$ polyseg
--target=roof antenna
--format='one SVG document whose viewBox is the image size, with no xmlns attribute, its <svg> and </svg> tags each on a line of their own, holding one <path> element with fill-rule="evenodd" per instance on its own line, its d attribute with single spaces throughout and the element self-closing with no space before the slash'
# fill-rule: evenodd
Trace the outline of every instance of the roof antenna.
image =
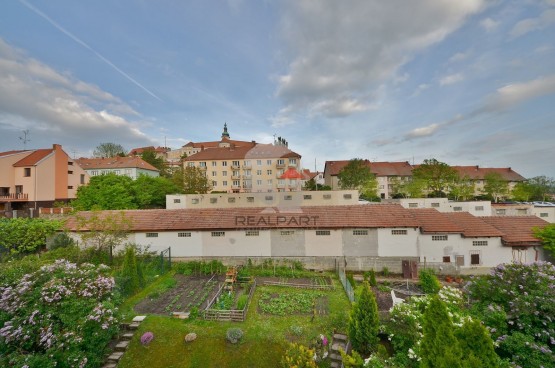
<svg viewBox="0 0 555 368">
<path fill-rule="evenodd" d="M 23 137 L 19 137 L 19 139 L 23 142 L 24 146 L 24 150 L 26 150 L 26 144 L 32 140 L 29 137 L 29 130 L 25 130 L 21 132 L 25 135 Z"/>
</svg>

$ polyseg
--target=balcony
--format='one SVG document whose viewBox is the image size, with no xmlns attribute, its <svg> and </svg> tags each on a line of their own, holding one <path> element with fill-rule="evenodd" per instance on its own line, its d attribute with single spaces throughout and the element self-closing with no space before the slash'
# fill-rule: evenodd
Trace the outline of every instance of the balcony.
<svg viewBox="0 0 555 368">
<path fill-rule="evenodd" d="M 199 169 L 206 171 L 207 170 L 207 166 L 199 166 Z"/>
<path fill-rule="evenodd" d="M 245 180 L 250 180 L 252 179 L 252 175 L 244 175 L 241 177 Z"/>
<path fill-rule="evenodd" d="M 285 168 L 286 166 L 286 164 L 284 163 L 276 163 L 276 168 Z"/>
<path fill-rule="evenodd" d="M 232 164 L 231 167 L 233 169 L 239 170 L 240 169 L 240 165 L 236 164 Z"/>
<path fill-rule="evenodd" d="M 242 177 L 239 175 L 233 175 L 233 173 L 231 177 L 233 181 L 234 180 L 238 180 Z"/>
<path fill-rule="evenodd" d="M 286 184 L 284 183 L 277 183 L 276 186 L 278 188 L 285 188 L 286 186 Z"/>
<path fill-rule="evenodd" d="M 12 194 L 0 194 L 0 202 L 24 202 L 28 201 L 28 194 L 24 193 L 14 193 Z"/>
<path fill-rule="evenodd" d="M 288 163 L 288 167 L 291 168 L 295 168 L 297 167 L 297 163 L 290 163 L 292 162 Z"/>
</svg>

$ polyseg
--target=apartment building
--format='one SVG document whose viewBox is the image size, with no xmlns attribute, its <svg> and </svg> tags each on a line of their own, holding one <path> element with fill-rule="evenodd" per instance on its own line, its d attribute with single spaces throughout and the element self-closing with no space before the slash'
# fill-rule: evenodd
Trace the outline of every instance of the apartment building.
<svg viewBox="0 0 555 368">
<path fill-rule="evenodd" d="M 197 152 L 184 159 L 184 166 L 197 167 L 204 171 L 212 186 L 212 191 L 233 193 L 252 192 L 299 191 L 302 187 L 302 176 L 300 172 L 301 164 L 301 156 L 288 148 L 287 143 L 281 138 L 272 144 L 262 144 L 254 142 L 240 142 L 239 147 L 232 141 L 228 140 L 227 127 L 224 127 L 223 137 L 216 147 L 209 148 L 203 147 Z"/>
<path fill-rule="evenodd" d="M 54 144 L 51 149 L 42 149 L 0 152 L 0 212 L 6 212 L 23 209 L 37 209 L 41 207 L 51 207 L 55 201 L 67 201 L 76 197 L 77 188 L 88 183 L 89 175 L 72 159 L 66 153 L 59 144 Z"/>
<path fill-rule="evenodd" d="M 76 160 L 76 163 L 84 169 L 91 177 L 94 176 L 112 173 L 118 175 L 123 175 L 128 176 L 135 180 L 137 178 L 141 175 L 146 175 L 154 177 L 159 177 L 159 170 L 139 157 L 132 157 L 93 158 L 80 158 Z"/>
</svg>

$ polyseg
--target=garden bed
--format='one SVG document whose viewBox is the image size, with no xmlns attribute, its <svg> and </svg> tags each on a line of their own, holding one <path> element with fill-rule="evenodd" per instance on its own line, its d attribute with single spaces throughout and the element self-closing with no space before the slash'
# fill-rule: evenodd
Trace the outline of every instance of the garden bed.
<svg viewBox="0 0 555 368">
<path fill-rule="evenodd" d="M 269 285 L 284 286 L 288 287 L 309 289 L 326 290 L 333 290 L 334 286 L 330 278 L 326 276 L 314 276 L 316 277 L 304 278 L 295 278 L 273 277 L 257 277 L 257 282 L 262 285 Z"/>
<path fill-rule="evenodd" d="M 211 276 L 194 276 L 174 275 L 176 282 L 175 286 L 162 293 L 156 292 L 152 293 L 136 305 L 134 309 L 137 313 L 144 314 L 151 314 L 168 315 L 177 312 L 190 312 L 192 308 L 204 309 L 206 301 L 212 299 L 218 291 L 218 282 L 222 281 L 217 275 Z"/>
</svg>

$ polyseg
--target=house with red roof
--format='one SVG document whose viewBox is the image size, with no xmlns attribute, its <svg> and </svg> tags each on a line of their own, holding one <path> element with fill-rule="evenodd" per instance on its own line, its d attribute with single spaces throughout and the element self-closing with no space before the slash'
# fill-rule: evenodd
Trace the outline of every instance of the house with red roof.
<svg viewBox="0 0 555 368">
<path fill-rule="evenodd" d="M 141 175 L 145 175 L 155 177 L 159 177 L 159 170 L 144 160 L 137 156 L 123 157 L 115 156 L 117 157 L 105 158 L 80 158 L 76 160 L 76 163 L 88 173 L 91 177 L 94 176 L 112 173 L 118 175 L 124 175 L 136 179 Z"/>
<path fill-rule="evenodd" d="M 77 187 L 88 184 L 89 176 L 63 149 L 61 145 L 55 144 L 49 149 L 40 149 L 0 152 L 0 213 L 8 213 L 12 210 L 37 209 L 41 207 L 51 207 L 54 202 L 66 201 L 76 198 Z"/>
</svg>

